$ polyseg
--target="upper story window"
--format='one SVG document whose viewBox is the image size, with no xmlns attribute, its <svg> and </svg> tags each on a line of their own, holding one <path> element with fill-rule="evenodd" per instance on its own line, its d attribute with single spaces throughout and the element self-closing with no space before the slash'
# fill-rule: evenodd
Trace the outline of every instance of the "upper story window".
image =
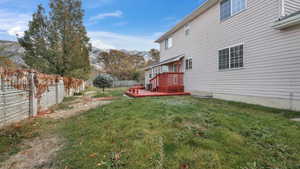
<svg viewBox="0 0 300 169">
<path fill-rule="evenodd" d="M 165 49 L 168 49 L 172 47 L 173 45 L 173 38 L 169 38 L 165 40 Z"/>
<path fill-rule="evenodd" d="M 244 52 L 243 51 L 243 45 L 240 45 L 229 48 L 226 48 L 219 51 L 219 70 L 223 70 L 230 69 L 240 68 L 244 66 L 243 59 Z"/>
<path fill-rule="evenodd" d="M 220 7 L 220 19 L 223 20 L 224 20 L 241 11 L 245 9 L 246 7 L 246 0 L 223 0 L 222 2 L 221 0 Z"/>
<path fill-rule="evenodd" d="M 190 25 L 188 24 L 184 26 L 185 35 L 188 36 L 190 33 Z"/>
</svg>

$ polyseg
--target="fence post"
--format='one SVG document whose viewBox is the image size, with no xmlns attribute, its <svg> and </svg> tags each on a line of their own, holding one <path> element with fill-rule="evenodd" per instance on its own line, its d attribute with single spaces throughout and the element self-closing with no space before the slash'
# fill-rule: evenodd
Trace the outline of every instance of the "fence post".
<svg viewBox="0 0 300 169">
<path fill-rule="evenodd" d="M 59 79 L 56 83 L 55 87 L 56 89 L 56 95 L 55 93 L 56 99 L 56 104 L 59 104 L 59 91 L 60 93 L 59 88 L 60 82 Z"/>
<path fill-rule="evenodd" d="M 1 78 L 0 76 L 1 80 L 1 92 L 2 102 L 3 116 L 1 117 L 0 118 L 2 118 L 3 122 L 4 125 L 6 122 L 7 114 L 6 105 L 6 101 L 5 90 L 6 92 L 5 84 L 5 80 L 3 76 L 1 75 L 0 74 Z M 1 123 L 0 126 L 2 125 Z"/>
<path fill-rule="evenodd" d="M 38 101 L 36 97 L 36 87 L 34 81 L 35 77 L 35 73 L 31 72 L 30 72 L 28 76 L 29 87 L 28 91 L 29 89 L 29 117 L 32 117 L 37 115 L 38 111 Z"/>
</svg>

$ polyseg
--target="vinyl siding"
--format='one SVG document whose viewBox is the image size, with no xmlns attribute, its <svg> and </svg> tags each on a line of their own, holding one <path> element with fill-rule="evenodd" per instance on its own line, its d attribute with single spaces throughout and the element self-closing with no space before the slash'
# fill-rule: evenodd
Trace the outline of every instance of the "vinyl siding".
<svg viewBox="0 0 300 169">
<path fill-rule="evenodd" d="M 289 15 L 296 12 L 300 11 L 300 1 L 298 0 L 285 0 L 285 14 L 288 15 Z"/>
<path fill-rule="evenodd" d="M 282 31 L 274 29 L 271 27 L 281 14 L 281 0 L 247 0 L 247 9 L 222 22 L 220 21 L 219 12 L 219 4 L 215 5 L 190 23 L 190 36 L 185 36 L 183 28 L 173 34 L 173 47 L 169 49 L 165 50 L 162 42 L 161 47 L 162 60 L 182 54 L 193 57 L 193 69 L 185 73 L 185 86 L 187 91 L 202 91 L 223 94 L 229 94 L 249 96 L 300 100 L 300 26 L 293 27 Z M 240 69 L 220 71 L 218 69 L 218 50 L 241 43 L 244 43 L 244 67 Z"/>
</svg>

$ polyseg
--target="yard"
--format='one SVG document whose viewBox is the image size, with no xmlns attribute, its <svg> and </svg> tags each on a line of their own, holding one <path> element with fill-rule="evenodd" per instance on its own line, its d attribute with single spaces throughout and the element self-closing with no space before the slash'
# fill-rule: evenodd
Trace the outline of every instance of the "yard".
<svg viewBox="0 0 300 169">
<path fill-rule="evenodd" d="M 188 96 L 180 97 L 168 97 L 133 99 L 121 97 L 123 90 L 110 90 L 104 94 L 98 93 L 93 97 L 112 96 L 119 98 L 108 104 L 91 110 L 86 113 L 65 119 L 40 118 L 24 122 L 18 126 L 0 130 L 0 161 L 6 160 L 26 147 L 21 146 L 23 141 L 48 136 L 53 134 L 60 138 L 62 146 L 47 165 L 59 169 L 161 169 L 264 169 L 300 169 L 300 123 L 289 121 L 290 118 L 300 116 L 300 113 L 274 109 L 257 106 L 211 99 L 199 99 Z"/>
</svg>

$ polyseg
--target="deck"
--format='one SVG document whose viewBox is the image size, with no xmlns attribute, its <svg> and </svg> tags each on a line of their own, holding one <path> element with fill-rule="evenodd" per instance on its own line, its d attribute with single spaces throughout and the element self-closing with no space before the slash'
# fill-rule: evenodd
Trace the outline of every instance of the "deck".
<svg viewBox="0 0 300 169">
<path fill-rule="evenodd" d="M 130 90 L 126 92 L 126 96 L 127 94 L 128 96 L 137 98 L 144 97 L 151 97 L 168 96 L 179 96 L 190 95 L 190 93 L 186 92 L 155 92 L 149 91 L 142 89 L 137 89 L 135 90 Z"/>
</svg>

